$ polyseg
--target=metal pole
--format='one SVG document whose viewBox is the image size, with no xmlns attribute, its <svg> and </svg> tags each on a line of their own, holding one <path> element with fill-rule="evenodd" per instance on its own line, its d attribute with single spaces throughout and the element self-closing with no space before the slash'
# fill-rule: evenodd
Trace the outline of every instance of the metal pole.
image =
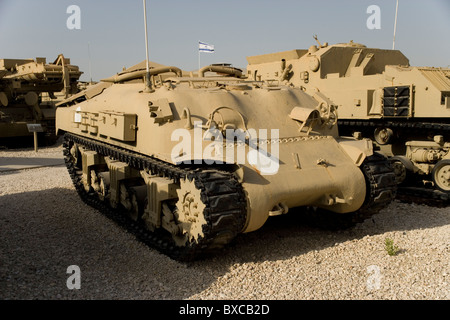
<svg viewBox="0 0 450 320">
<path fill-rule="evenodd" d="M 145 81 L 146 85 L 145 92 L 153 92 L 152 88 L 151 87 L 150 77 L 149 64 L 149 59 L 148 44 L 147 25 L 146 3 L 146 0 L 143 0 L 144 14 L 145 33 L 145 37 L 146 57 L 146 77 Z"/>
<path fill-rule="evenodd" d="M 393 46 L 392 48 L 394 51 L 395 47 L 395 40 L 396 32 L 397 22 L 398 10 L 399 0 L 397 0 L 396 5 L 396 11 L 395 16 L 394 29 L 393 42 Z"/>
<path fill-rule="evenodd" d="M 36 131 L 33 132 L 34 140 L 34 151 L 37 152 L 38 152 L 38 136 Z"/>
</svg>

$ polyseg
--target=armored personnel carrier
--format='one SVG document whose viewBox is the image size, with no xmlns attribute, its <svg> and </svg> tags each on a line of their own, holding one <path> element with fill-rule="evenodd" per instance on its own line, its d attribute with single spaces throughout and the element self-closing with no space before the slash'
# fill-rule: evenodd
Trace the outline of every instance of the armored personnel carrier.
<svg viewBox="0 0 450 320">
<path fill-rule="evenodd" d="M 198 76 L 185 77 L 179 68 L 168 66 L 149 68 L 149 72 L 139 68 L 127 69 L 59 103 L 56 114 L 57 134 L 64 134 L 64 153 L 68 171 L 81 198 L 125 227 L 142 241 L 175 259 L 182 261 L 191 260 L 224 247 L 239 234 L 260 229 L 269 217 L 286 213 L 293 207 L 307 208 L 306 212 L 334 226 L 348 227 L 378 212 L 391 202 L 396 192 L 395 176 L 387 158 L 373 151 L 371 140 L 339 137 L 332 103 L 321 92 L 311 96 L 299 89 L 243 79 L 241 70 L 228 66 L 213 65 L 199 69 Z"/>
<path fill-rule="evenodd" d="M 46 58 L 26 59 L 0 59 L 0 139 L 5 143 L 7 139 L 18 137 L 25 137 L 33 134 L 29 129 L 29 125 L 37 126 L 39 131 L 50 141 L 55 141 L 55 103 L 77 92 L 77 82 L 82 73 L 77 66 L 71 65 L 69 59 L 60 54 L 53 63 L 46 63 Z"/>
<path fill-rule="evenodd" d="M 409 66 L 409 61 L 400 51 L 369 48 L 363 45 L 352 42 L 334 45 L 322 44 L 318 40 L 318 46 L 314 45 L 306 50 L 294 50 L 248 57 L 247 76 L 258 80 L 272 81 L 272 83 L 289 84 L 300 88 L 311 95 L 317 92 L 323 93 L 338 106 L 339 133 L 345 135 L 360 134 L 364 137 L 371 138 L 385 154 L 391 156 L 396 170 L 398 182 L 410 186 L 429 186 L 449 195 L 450 186 L 450 68 L 415 67 Z"/>
</svg>

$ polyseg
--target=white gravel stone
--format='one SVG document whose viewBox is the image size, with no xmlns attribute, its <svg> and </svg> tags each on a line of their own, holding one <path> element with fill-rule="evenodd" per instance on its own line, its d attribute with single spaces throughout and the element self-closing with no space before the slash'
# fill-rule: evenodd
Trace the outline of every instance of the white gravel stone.
<svg viewBox="0 0 450 320">
<path fill-rule="evenodd" d="M 315 229 L 302 224 L 294 214 L 270 218 L 264 227 L 252 233 L 242 234 L 219 255 L 187 265 L 176 262 L 135 240 L 135 238 L 80 200 L 64 167 L 57 166 L 0 173 L 0 299 L 221 299 L 289 300 L 328 299 L 409 299 L 448 300 L 450 296 L 449 264 L 450 238 L 450 209 L 403 203 L 395 201 L 379 214 L 350 230 L 334 232 Z M 62 146 L 40 149 L 38 155 L 32 150 L 1 150 L 0 157 L 62 156 Z M 67 267 L 77 264 L 81 271 L 81 288 L 70 290 L 67 286 Z M 384 247 L 385 238 L 391 238 L 400 250 L 396 256 L 389 256 Z"/>
</svg>

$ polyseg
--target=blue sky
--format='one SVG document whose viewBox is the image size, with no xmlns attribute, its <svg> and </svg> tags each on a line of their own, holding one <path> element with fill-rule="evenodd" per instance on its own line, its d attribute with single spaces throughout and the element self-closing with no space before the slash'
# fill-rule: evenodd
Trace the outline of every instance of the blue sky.
<svg viewBox="0 0 450 320">
<path fill-rule="evenodd" d="M 320 41 L 332 44 L 353 41 L 372 47 L 391 49 L 393 35 L 396 0 L 319 0 L 313 1 L 286 0 L 147 0 L 147 10 L 150 60 L 163 64 L 176 66 L 186 70 L 198 69 L 198 40 L 215 45 L 215 54 L 201 53 L 201 66 L 213 63 L 226 62 L 245 69 L 247 56 L 287 50 L 307 48 L 316 43 L 312 36 L 318 35 Z M 84 73 L 81 80 L 89 80 L 91 74 L 94 81 L 114 74 L 145 59 L 143 4 L 141 0 L 120 1 L 104 0 L 0 0 L 0 58 L 25 58 L 46 57 L 48 61 L 54 60 L 60 52 L 71 59 L 71 63 L 79 66 Z M 396 48 L 402 51 L 410 60 L 410 65 L 444 67 L 450 66 L 450 43 L 448 39 L 450 28 L 450 0 L 399 0 Z M 66 23 L 70 15 L 66 11 L 70 5 L 77 5 L 81 10 L 81 30 L 68 30 Z M 366 23 L 371 14 L 366 13 L 369 5 L 378 5 L 381 11 L 380 29 L 368 30 Z M 89 70 L 89 52 L 91 63 L 91 72 Z"/>
</svg>

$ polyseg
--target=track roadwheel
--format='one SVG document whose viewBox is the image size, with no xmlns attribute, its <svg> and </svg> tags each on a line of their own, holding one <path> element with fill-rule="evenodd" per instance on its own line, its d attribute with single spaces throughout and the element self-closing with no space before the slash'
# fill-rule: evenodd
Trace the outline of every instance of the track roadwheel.
<svg viewBox="0 0 450 320">
<path fill-rule="evenodd" d="M 120 202 L 126 210 L 129 217 L 134 221 L 138 221 L 142 216 L 144 206 L 145 202 L 146 192 L 146 186 L 144 185 L 133 186 L 129 186 L 125 183 L 120 183 Z"/>
<path fill-rule="evenodd" d="M 180 189 L 177 190 L 178 198 L 174 212 L 174 215 L 180 229 L 180 233 L 173 236 L 175 243 L 180 246 L 184 246 L 188 243 L 197 243 L 204 236 L 203 231 L 203 226 L 207 224 L 204 213 L 206 206 L 202 201 L 201 191 L 195 185 L 195 180 L 189 181 L 188 179 L 180 180 Z"/>
<path fill-rule="evenodd" d="M 75 167 L 81 169 L 81 154 L 79 150 L 78 145 L 75 143 L 70 143 L 70 145 L 68 148 L 68 154 L 66 158 L 66 161 L 68 161 Z"/>
<path fill-rule="evenodd" d="M 445 159 L 438 162 L 435 166 L 432 171 L 432 178 L 435 185 L 438 189 L 444 192 L 449 193 L 450 193 L 450 161 L 449 159 Z"/>
<path fill-rule="evenodd" d="M 392 139 L 393 135 L 393 133 L 392 129 L 382 127 L 384 128 L 376 128 L 374 132 L 374 137 L 377 143 L 381 145 L 385 145 L 389 143 Z"/>
<path fill-rule="evenodd" d="M 110 176 L 108 171 L 104 172 L 100 172 L 98 175 L 99 183 L 99 190 L 98 195 L 100 200 L 105 201 L 109 194 L 110 182 Z"/>
<path fill-rule="evenodd" d="M 392 162 L 392 167 L 393 167 L 397 183 L 397 184 L 401 184 L 402 183 L 406 180 L 407 176 L 407 170 L 405 166 L 400 160 L 397 160 Z"/>
</svg>

